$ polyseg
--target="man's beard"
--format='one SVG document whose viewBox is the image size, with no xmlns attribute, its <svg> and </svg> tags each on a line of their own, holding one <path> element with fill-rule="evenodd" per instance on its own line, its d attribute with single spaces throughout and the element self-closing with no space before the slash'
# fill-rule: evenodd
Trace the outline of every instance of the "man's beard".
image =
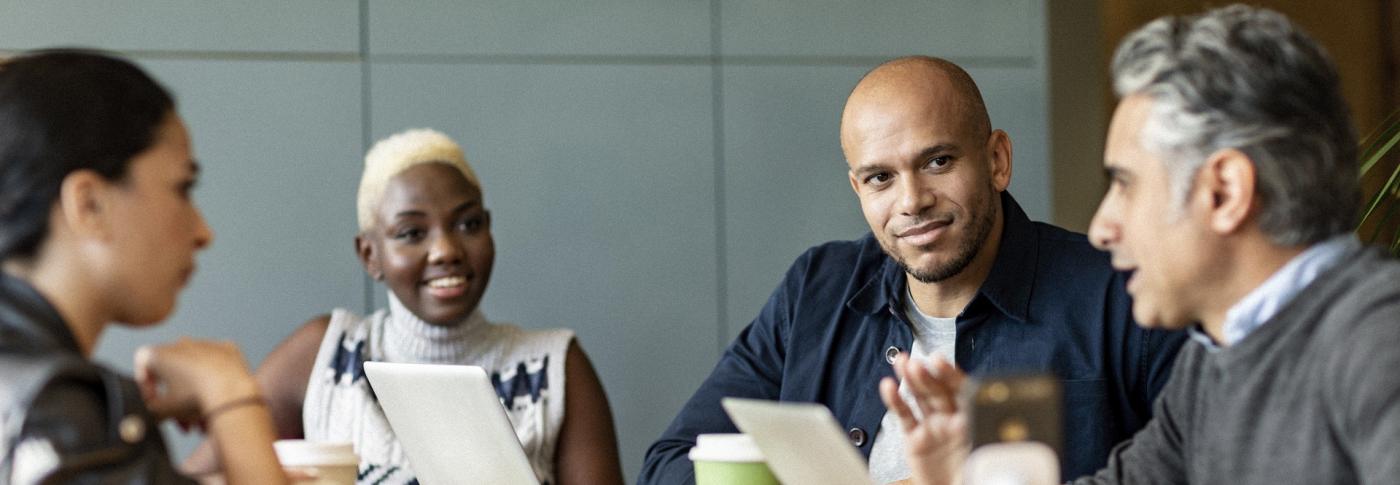
<svg viewBox="0 0 1400 485">
<path fill-rule="evenodd" d="M 995 220 L 998 215 L 991 197 L 996 197 L 996 192 L 992 191 L 990 195 L 973 216 L 969 228 L 970 237 L 964 239 L 955 249 L 953 258 L 947 262 L 925 270 L 912 268 L 900 253 L 895 250 L 893 241 L 888 245 L 882 244 L 886 253 L 895 259 L 905 272 L 922 283 L 938 283 L 961 273 L 976 257 L 989 236 Z"/>
</svg>

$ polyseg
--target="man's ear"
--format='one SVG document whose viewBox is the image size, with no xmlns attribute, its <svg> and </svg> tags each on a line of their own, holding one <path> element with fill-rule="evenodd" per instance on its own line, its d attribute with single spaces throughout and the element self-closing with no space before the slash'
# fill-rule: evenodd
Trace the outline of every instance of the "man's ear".
<svg viewBox="0 0 1400 485">
<path fill-rule="evenodd" d="M 1201 201 L 1208 206 L 1208 217 L 1207 222 L 1211 230 L 1221 235 L 1239 232 L 1257 210 L 1256 173 L 1254 162 L 1244 153 L 1236 149 L 1223 149 L 1210 155 L 1202 165 L 1198 179 L 1202 192 L 1201 196 L 1209 199 Z"/>
<path fill-rule="evenodd" d="M 848 170 L 848 179 L 851 187 L 854 193 L 859 197 L 860 193 L 859 184 L 854 171 Z"/>
<path fill-rule="evenodd" d="M 989 156 L 991 180 L 997 191 L 1005 191 L 1009 186 L 1012 174 L 1012 144 L 1008 134 L 998 128 L 992 132 L 988 140 L 987 151 Z"/>
<path fill-rule="evenodd" d="M 359 233 L 354 239 L 355 250 L 359 259 L 366 271 L 375 281 L 383 281 L 383 275 L 382 266 L 379 260 L 378 250 L 368 236 L 363 233 Z"/>
<path fill-rule="evenodd" d="M 50 222 L 61 223 L 66 229 L 82 239 L 107 240 L 112 234 L 111 223 L 107 217 L 111 211 L 113 184 L 97 173 L 90 170 L 77 170 L 66 176 L 61 183 L 58 201 L 54 209 L 56 218 Z M 51 227 L 51 231 L 59 228 Z"/>
</svg>

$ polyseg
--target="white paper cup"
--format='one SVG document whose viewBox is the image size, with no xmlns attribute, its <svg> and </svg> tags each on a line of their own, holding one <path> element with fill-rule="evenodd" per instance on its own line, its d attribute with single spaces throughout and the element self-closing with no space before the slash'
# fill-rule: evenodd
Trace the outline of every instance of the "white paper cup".
<svg viewBox="0 0 1400 485">
<path fill-rule="evenodd" d="M 295 481 L 296 484 L 317 485 L 355 485 L 359 460 L 350 443 L 315 442 L 304 440 L 279 440 L 274 443 L 276 454 L 283 468 L 289 471 L 311 475 L 313 478 Z"/>
</svg>

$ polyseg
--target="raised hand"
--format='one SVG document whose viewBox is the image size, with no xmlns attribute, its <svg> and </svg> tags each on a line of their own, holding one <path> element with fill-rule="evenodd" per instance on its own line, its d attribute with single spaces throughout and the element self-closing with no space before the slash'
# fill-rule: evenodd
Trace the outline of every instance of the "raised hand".
<svg viewBox="0 0 1400 485">
<path fill-rule="evenodd" d="M 903 427 L 906 457 L 912 474 L 911 482 L 918 485 L 939 485 L 959 483 L 963 464 L 970 452 L 967 437 L 967 417 L 959 405 L 957 396 L 966 379 L 965 375 L 945 359 L 935 356 L 927 363 L 910 360 L 905 354 L 898 355 L 893 364 L 895 372 L 905 384 L 915 408 L 911 407 L 900 395 L 898 383 L 894 379 L 886 378 L 880 384 L 880 395 L 888 409 L 897 415 Z"/>
</svg>

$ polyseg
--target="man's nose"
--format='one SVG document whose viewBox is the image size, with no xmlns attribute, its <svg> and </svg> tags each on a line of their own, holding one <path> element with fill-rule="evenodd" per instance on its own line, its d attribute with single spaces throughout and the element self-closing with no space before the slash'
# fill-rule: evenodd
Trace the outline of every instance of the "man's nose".
<svg viewBox="0 0 1400 485">
<path fill-rule="evenodd" d="M 917 175 L 903 176 L 897 186 L 900 192 L 898 197 L 897 208 L 902 215 L 915 216 L 922 214 L 929 208 L 937 204 L 937 194 L 933 187 L 922 178 Z"/>
<path fill-rule="evenodd" d="M 1117 220 L 1113 216 L 1107 202 L 1103 201 L 1100 205 L 1091 221 L 1088 233 L 1088 237 L 1092 245 L 1100 250 L 1107 251 L 1116 243 L 1121 233 Z"/>
</svg>

